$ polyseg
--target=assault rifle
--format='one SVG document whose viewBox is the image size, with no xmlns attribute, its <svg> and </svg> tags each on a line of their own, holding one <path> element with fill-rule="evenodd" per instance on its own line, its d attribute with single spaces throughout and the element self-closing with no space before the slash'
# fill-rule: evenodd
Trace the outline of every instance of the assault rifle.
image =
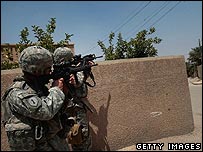
<svg viewBox="0 0 203 152">
<path fill-rule="evenodd" d="M 100 56 L 96 57 L 95 54 L 90 54 L 83 57 L 82 58 L 80 53 L 79 55 L 75 55 L 73 58 L 73 59 L 72 63 L 76 65 L 79 64 L 83 65 L 81 66 L 87 65 L 89 61 L 92 61 L 92 63 L 94 59 L 95 61 L 95 59 L 103 57 L 104 56 Z"/>
<path fill-rule="evenodd" d="M 76 55 L 74 56 L 72 61 L 65 62 L 60 64 L 54 64 L 53 67 L 54 69 L 51 75 L 51 79 L 55 79 L 64 78 L 64 81 L 67 83 L 69 83 L 70 75 L 73 74 L 75 78 L 76 82 L 76 84 L 78 83 L 77 72 L 83 71 L 86 75 L 88 73 L 94 84 L 92 85 L 87 82 L 85 82 L 88 86 L 93 87 L 96 85 L 96 82 L 95 82 L 93 73 L 91 71 L 91 67 L 99 65 L 93 62 L 96 58 L 100 58 L 104 56 L 102 56 L 96 57 L 95 54 L 90 54 L 83 57 L 80 56 L 82 55 Z M 91 65 L 87 62 L 91 61 L 95 64 Z"/>
</svg>

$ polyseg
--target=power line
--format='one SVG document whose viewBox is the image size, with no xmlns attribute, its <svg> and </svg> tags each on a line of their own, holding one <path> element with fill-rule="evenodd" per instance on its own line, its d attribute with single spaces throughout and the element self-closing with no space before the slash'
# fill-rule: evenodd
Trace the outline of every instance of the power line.
<svg viewBox="0 0 203 152">
<path fill-rule="evenodd" d="M 179 4 L 180 4 L 181 1 L 180 1 L 177 3 L 172 7 L 165 13 L 157 20 L 151 25 L 146 29 L 148 29 L 157 23 L 165 16 L 171 11 Z M 131 35 L 131 36 L 135 34 L 135 32 Z M 127 39 L 129 39 L 131 37 L 129 36 Z M 168 5 L 168 4 L 167 3 L 167 5 Z M 137 32 L 137 31 L 136 30 L 136 32 Z"/>
<path fill-rule="evenodd" d="M 171 11 L 179 4 L 182 2 L 180 1 L 176 4 L 163 15 L 150 26 L 151 27 L 157 23 L 165 16 Z"/>
<path fill-rule="evenodd" d="M 134 14 L 135 11 L 137 11 L 137 9 L 142 5 L 140 5 L 135 9 L 128 15 L 126 19 L 130 20 L 128 18 L 132 15 L 130 14 Z M 120 26 L 116 26 L 120 28 L 117 28 L 117 30 L 118 30 L 123 27 L 120 27 L 123 25 L 119 25 Z M 104 41 L 107 40 L 104 38 L 109 37 L 108 36 L 108 35 L 105 36 L 103 36 L 105 37 L 101 39 L 105 39 L 106 40 L 102 40 Z M 111 30 L 112 32 L 115 28 L 116 30 L 116 27 Z M 133 15 L 133 17 L 134 16 L 136 15 Z M 137 14 L 138 13 L 136 13 L 136 14 Z M 132 18 L 132 17 L 131 16 L 131 18 Z M 126 22 L 126 21 L 125 20 L 125 22 Z"/>
<path fill-rule="evenodd" d="M 179 4 L 180 4 L 181 1 L 180 1 L 171 8 L 157 20 L 150 26 L 147 28 L 149 28 L 156 24 L 164 17 L 170 12 Z M 116 32 L 129 22 L 129 21 L 139 13 L 147 6 L 149 5 L 151 1 L 149 2 L 143 7 L 142 8 L 141 10 L 140 10 L 129 19 L 124 23 L 116 30 L 115 30 L 114 34 Z M 161 7 L 159 11 L 158 11 L 148 20 L 144 23 L 141 27 L 145 25 L 147 23 L 155 16 L 164 8 L 168 5 L 168 3 L 166 4 L 162 7 Z M 88 50 L 91 50 L 99 46 L 97 45 L 94 47 L 93 47 L 90 49 Z M 108 38 L 108 36 L 106 39 L 101 42 L 103 42 Z M 129 38 L 128 36 L 127 40 Z"/>
<path fill-rule="evenodd" d="M 169 1 L 168 1 L 164 3 L 160 9 L 157 10 L 159 11 L 156 11 L 153 13 L 154 15 L 153 14 L 151 18 L 148 17 L 143 20 L 145 21 L 144 24 L 141 25 L 138 29 L 139 30 L 136 30 L 136 32 L 140 30 L 139 29 L 140 29 L 154 17 L 164 9 L 169 3 Z M 128 33 L 132 31 L 131 29 L 129 32 L 128 31 L 126 35 L 128 35 Z M 130 36 L 125 39 L 129 39 L 132 35 L 130 35 Z M 149 18 L 148 20 L 146 19 Z M 133 34 L 135 33 L 134 31 Z"/>
<path fill-rule="evenodd" d="M 150 0 L 148 3 L 137 12 L 125 22 L 117 28 L 114 32 L 115 33 L 119 30 L 124 26 L 131 20 L 136 16 L 143 10 L 145 9 L 143 8 L 146 8 L 151 2 Z M 97 47 L 99 45 L 97 45 L 95 46 L 88 50 L 91 50 Z M 102 42 L 106 41 L 108 38 L 107 36 L 103 41 L 102 39 Z M 131 12 L 130 14 L 132 14 Z M 129 14 L 128 16 L 130 16 Z M 134 14 L 134 11 L 133 12 Z"/>
<path fill-rule="evenodd" d="M 152 2 L 150 1 L 143 7 L 135 14 L 123 24 L 120 26 L 122 27 L 120 27 L 116 30 L 113 32 L 115 33 L 119 30 L 131 20 L 136 16 L 143 10 Z"/>
</svg>

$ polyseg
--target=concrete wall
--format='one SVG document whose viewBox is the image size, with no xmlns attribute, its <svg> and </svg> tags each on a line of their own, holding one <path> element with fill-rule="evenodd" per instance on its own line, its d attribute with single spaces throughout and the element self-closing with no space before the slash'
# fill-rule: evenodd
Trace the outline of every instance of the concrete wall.
<svg viewBox="0 0 203 152">
<path fill-rule="evenodd" d="M 89 88 L 89 100 L 93 107 L 95 113 L 89 113 L 90 124 L 92 133 L 93 143 L 93 150 L 115 150 L 132 145 L 138 142 L 144 142 L 170 136 L 186 134 L 194 130 L 194 126 L 191 103 L 185 64 L 184 56 L 171 56 L 169 57 L 164 57 L 146 58 L 108 61 L 98 62 L 98 67 L 93 67 L 93 71 L 97 85 L 93 88 Z M 1 83 L 2 93 L 8 87 L 15 75 L 19 75 L 20 73 L 18 69 L 15 74 L 7 70 L 2 72 L 1 77 Z M 7 139 L 1 139 L 5 141 Z"/>
<path fill-rule="evenodd" d="M 169 57 L 164 57 L 146 58 L 122 60 L 100 62 L 98 67 L 94 67 L 93 70 L 97 84 L 96 88 L 89 88 L 89 100 L 95 108 L 95 113 L 89 115 L 91 123 L 91 127 L 93 136 L 93 150 L 115 150 L 132 145 L 138 142 L 144 142 L 170 136 L 185 134 L 193 131 L 194 126 L 189 89 L 186 71 L 184 56 L 173 56 Z"/>
</svg>

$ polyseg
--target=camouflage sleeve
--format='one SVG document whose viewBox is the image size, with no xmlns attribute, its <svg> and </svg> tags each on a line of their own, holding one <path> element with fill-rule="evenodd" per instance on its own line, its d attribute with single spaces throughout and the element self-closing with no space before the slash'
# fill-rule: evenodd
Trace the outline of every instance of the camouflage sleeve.
<svg viewBox="0 0 203 152">
<path fill-rule="evenodd" d="M 51 87 L 53 88 L 49 89 L 49 95 L 47 96 L 38 97 L 37 94 L 31 94 L 25 91 L 26 90 L 15 89 L 11 91 L 8 97 L 8 100 L 10 104 L 11 110 L 18 113 L 23 115 L 29 117 L 36 119 L 43 120 L 48 120 L 54 117 L 54 116 L 59 110 L 61 108 L 64 101 L 65 97 L 64 93 L 57 87 Z"/>
</svg>

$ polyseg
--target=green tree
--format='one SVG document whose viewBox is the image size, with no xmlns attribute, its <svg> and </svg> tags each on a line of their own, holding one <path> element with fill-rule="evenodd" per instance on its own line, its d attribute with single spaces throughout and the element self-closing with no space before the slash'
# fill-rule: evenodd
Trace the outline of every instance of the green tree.
<svg viewBox="0 0 203 152">
<path fill-rule="evenodd" d="M 61 42 L 54 42 L 53 37 L 54 36 L 52 36 L 55 31 L 56 27 L 56 18 L 52 18 L 47 22 L 50 22 L 46 25 L 46 29 L 44 30 L 39 26 L 33 25 L 32 28 L 33 33 L 34 31 L 34 36 L 37 40 L 37 42 L 32 42 L 32 41 L 28 39 L 29 33 L 29 31 L 27 27 L 24 28 L 21 32 L 19 36 L 20 36 L 20 40 L 17 46 L 20 52 L 25 48 L 28 46 L 35 45 L 39 45 L 47 49 L 51 52 L 53 53 L 56 48 L 60 46 L 67 46 L 71 40 L 70 39 L 73 34 L 69 34 L 65 33 L 65 39 L 60 41 Z"/>
<path fill-rule="evenodd" d="M 112 42 L 115 36 L 115 35 L 112 31 L 109 36 L 109 46 L 110 47 L 106 48 L 102 41 L 100 41 L 99 39 L 98 44 L 102 49 L 105 55 L 105 60 L 114 60 L 115 59 L 114 50 L 113 42 Z"/>
<path fill-rule="evenodd" d="M 128 43 L 124 40 L 123 39 L 121 33 L 120 34 L 119 32 L 118 37 L 115 49 L 115 59 L 124 59 L 126 55 L 125 56 L 126 53 L 127 48 L 128 50 Z"/>
<path fill-rule="evenodd" d="M 193 77 L 194 75 L 194 69 L 195 71 L 194 65 L 189 63 L 190 62 L 186 62 L 186 66 L 187 74 L 188 77 Z"/>
<path fill-rule="evenodd" d="M 187 60 L 186 65 L 188 77 L 192 76 L 196 76 L 198 72 L 197 70 L 197 66 L 198 66 L 202 64 L 202 44 L 200 44 L 200 39 L 199 41 L 199 46 L 194 48 L 191 48 L 191 51 L 189 53 L 189 57 L 187 58 L 188 62 Z"/>
<path fill-rule="evenodd" d="M 201 58 L 202 54 L 202 46 L 198 46 L 200 47 L 192 48 L 193 49 L 189 52 L 189 56 L 188 61 L 191 63 L 193 63 L 198 66 L 199 64 L 200 66 L 202 62 Z"/>
<path fill-rule="evenodd" d="M 27 38 L 29 35 L 29 31 L 27 27 L 24 28 L 24 29 L 20 31 L 20 36 L 19 34 L 20 38 L 20 39 L 19 43 L 16 44 L 18 49 L 19 52 L 20 50 L 20 52 L 28 46 L 32 45 L 32 41 L 28 40 L 28 38 Z"/>
<path fill-rule="evenodd" d="M 1 70 L 11 69 L 18 68 L 18 62 L 15 62 L 13 59 L 13 57 L 12 50 L 7 48 L 3 48 L 3 52 L 5 52 L 5 54 L 4 54 L 6 59 L 5 60 L 1 62 Z"/>
<path fill-rule="evenodd" d="M 157 49 L 152 45 L 154 44 L 158 44 L 162 41 L 161 39 L 157 37 L 151 38 L 147 38 L 147 37 L 155 32 L 155 28 L 153 26 L 149 31 L 145 30 L 141 31 L 137 34 L 135 38 L 131 38 L 129 42 L 128 43 L 125 39 L 124 41 L 120 32 L 118 35 L 117 42 L 115 48 L 112 42 L 114 38 L 115 34 L 112 32 L 110 33 L 109 38 L 109 47 L 107 48 L 102 41 L 98 41 L 98 44 L 101 48 L 105 55 L 105 60 L 111 60 L 129 58 L 150 57 L 157 56 Z"/>
<path fill-rule="evenodd" d="M 70 38 L 74 35 L 65 33 L 65 39 L 62 40 L 58 42 L 54 42 L 53 37 L 54 36 L 52 36 L 55 31 L 56 27 L 56 20 L 55 18 L 51 18 L 49 22 L 46 26 L 46 29 L 44 30 L 39 26 L 33 25 L 32 28 L 33 33 L 34 31 L 34 36 L 37 40 L 37 42 L 32 42 L 32 41 L 28 39 L 28 37 L 30 33 L 28 27 L 23 27 L 25 28 L 20 31 L 20 41 L 16 44 L 17 48 L 17 51 L 22 52 L 26 47 L 34 45 L 39 45 L 47 49 L 51 52 L 53 53 L 56 48 L 62 46 L 67 46 L 71 40 Z M 18 63 L 17 62 L 13 62 L 13 57 L 9 49 L 4 49 L 4 51 L 6 55 L 7 60 L 3 61 L 1 64 L 1 70 L 17 68 L 18 67 Z"/>
</svg>

